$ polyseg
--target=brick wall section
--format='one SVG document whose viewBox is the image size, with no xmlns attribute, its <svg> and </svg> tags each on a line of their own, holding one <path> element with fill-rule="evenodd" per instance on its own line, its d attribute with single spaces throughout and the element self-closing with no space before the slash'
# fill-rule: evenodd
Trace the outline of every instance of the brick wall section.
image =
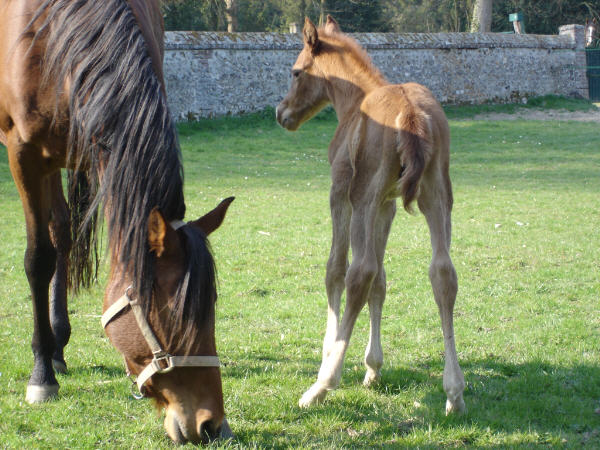
<svg viewBox="0 0 600 450">
<path fill-rule="evenodd" d="M 587 97 L 586 78 L 579 40 L 583 38 L 583 26 L 566 26 L 559 36 L 522 35 L 490 33 L 475 34 L 467 33 L 409 33 L 405 34 L 387 33 L 354 34 L 354 36 L 371 56 L 375 64 L 392 83 L 414 81 L 424 84 L 444 103 L 473 103 L 513 101 L 528 97 L 549 94 Z M 164 70 L 171 109 L 178 120 L 251 112 L 276 106 L 287 92 L 291 67 L 302 47 L 301 35 L 297 34 L 262 33 L 178 32 L 167 32 Z"/>
</svg>

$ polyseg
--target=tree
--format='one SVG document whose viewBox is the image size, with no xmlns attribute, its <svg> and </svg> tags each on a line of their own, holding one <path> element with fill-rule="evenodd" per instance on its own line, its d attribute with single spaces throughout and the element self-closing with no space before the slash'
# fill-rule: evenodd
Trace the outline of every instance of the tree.
<svg viewBox="0 0 600 450">
<path fill-rule="evenodd" d="M 491 32 L 493 0 L 477 0 L 474 6 L 471 27 L 471 32 Z"/>
<path fill-rule="evenodd" d="M 237 18 L 237 0 L 225 0 L 226 6 L 225 12 L 227 23 L 227 32 L 233 32 L 237 31 L 238 27 Z"/>
<path fill-rule="evenodd" d="M 323 23 L 327 14 L 332 15 L 339 24 L 342 30 L 346 32 L 364 32 L 383 31 L 385 27 L 385 22 L 382 15 L 382 6 L 380 0 L 321 0 L 321 17 L 320 23 Z"/>
</svg>

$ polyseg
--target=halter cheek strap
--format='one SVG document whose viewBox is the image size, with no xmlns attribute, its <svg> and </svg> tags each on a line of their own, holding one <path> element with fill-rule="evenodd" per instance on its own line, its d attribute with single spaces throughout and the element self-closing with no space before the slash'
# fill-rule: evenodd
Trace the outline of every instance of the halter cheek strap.
<svg viewBox="0 0 600 450">
<path fill-rule="evenodd" d="M 137 300 L 133 300 L 129 294 L 132 289 L 131 286 L 126 289 L 125 294 L 121 297 L 107 309 L 101 317 L 101 322 L 104 329 L 114 317 L 129 306 L 134 314 L 137 324 L 152 353 L 153 357 L 151 361 L 142 371 L 137 377 L 135 382 L 140 392 L 143 396 L 143 388 L 145 383 L 154 375 L 158 373 L 166 373 L 177 367 L 220 367 L 220 362 L 218 356 L 173 356 L 163 350 L 148 323 L 141 306 Z"/>
</svg>

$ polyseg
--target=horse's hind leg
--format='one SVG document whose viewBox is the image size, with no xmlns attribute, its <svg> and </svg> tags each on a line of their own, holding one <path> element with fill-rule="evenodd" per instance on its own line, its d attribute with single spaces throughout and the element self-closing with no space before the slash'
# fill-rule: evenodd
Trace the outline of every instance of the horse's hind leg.
<svg viewBox="0 0 600 450">
<path fill-rule="evenodd" d="M 67 368 L 64 358 L 63 351 L 69 340 L 71 331 L 67 308 L 68 267 L 71 244 L 69 211 L 62 190 L 62 185 L 60 173 L 53 174 L 50 181 L 52 196 L 52 213 L 49 228 L 52 241 L 57 251 L 56 267 L 50 289 L 50 321 L 55 340 L 56 346 L 52 359 L 54 369 L 59 373 L 65 373 Z"/>
<path fill-rule="evenodd" d="M 376 237 L 375 242 L 377 258 L 379 269 L 371 288 L 369 297 L 370 335 L 365 354 L 365 364 L 367 369 L 363 383 L 366 386 L 371 386 L 375 384 L 379 381 L 381 375 L 380 370 L 383 364 L 383 352 L 381 344 L 381 335 L 380 328 L 383 306 L 386 294 L 386 276 L 383 264 L 385 250 L 392 222 L 395 215 L 396 206 L 394 201 L 387 201 L 382 206 L 378 214 L 376 226 Z"/>
<path fill-rule="evenodd" d="M 421 191 L 418 201 L 419 207 L 426 217 L 430 231 L 433 256 L 429 271 L 429 275 L 433 290 L 435 300 L 438 306 L 442 324 L 445 352 L 445 365 L 443 375 L 443 386 L 447 396 L 446 413 L 461 412 L 465 409 L 463 394 L 465 384 L 463 375 L 459 365 L 455 345 L 453 322 L 453 311 L 458 287 L 456 273 L 449 254 L 451 235 L 451 219 L 452 199 L 451 186 L 447 174 L 431 172 L 422 180 Z"/>
<path fill-rule="evenodd" d="M 27 234 L 27 246 L 24 264 L 32 295 L 34 327 L 32 341 L 32 348 L 34 356 L 34 367 L 27 389 L 26 400 L 31 403 L 43 401 L 57 394 L 59 385 L 56 380 L 51 362 L 55 347 L 49 316 L 48 288 L 56 265 L 56 252 L 49 235 L 50 200 L 48 180 L 40 171 L 45 162 L 41 160 L 39 149 L 30 144 L 23 143 L 13 132 L 8 139 L 8 152 L 10 169 L 21 198 L 25 215 Z"/>
</svg>

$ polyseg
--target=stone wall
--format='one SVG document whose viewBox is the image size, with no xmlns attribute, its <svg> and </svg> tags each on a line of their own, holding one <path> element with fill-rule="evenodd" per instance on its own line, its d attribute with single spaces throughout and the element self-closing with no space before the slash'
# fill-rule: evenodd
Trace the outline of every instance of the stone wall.
<svg viewBox="0 0 600 450">
<path fill-rule="evenodd" d="M 375 64 L 392 83 L 415 81 L 428 86 L 442 103 L 473 103 L 513 101 L 546 94 L 587 97 L 587 81 L 581 55 L 583 51 L 583 26 L 571 25 L 561 28 L 561 34 L 556 36 L 522 35 L 490 33 L 474 34 L 468 33 L 406 34 L 384 33 L 355 34 L 354 36 L 371 56 Z M 276 106 L 288 90 L 291 67 L 302 47 L 300 34 L 189 32 L 167 32 L 164 70 L 171 109 L 178 120 L 251 112 Z"/>
</svg>

